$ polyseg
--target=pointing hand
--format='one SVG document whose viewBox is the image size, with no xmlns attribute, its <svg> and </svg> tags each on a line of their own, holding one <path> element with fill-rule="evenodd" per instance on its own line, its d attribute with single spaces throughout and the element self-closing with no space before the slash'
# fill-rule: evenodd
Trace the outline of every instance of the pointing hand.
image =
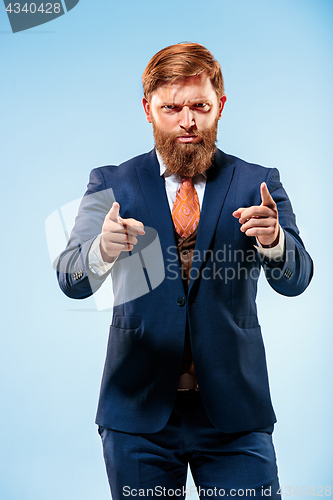
<svg viewBox="0 0 333 500">
<path fill-rule="evenodd" d="M 255 236 L 263 247 L 273 247 L 279 242 L 279 233 L 278 212 L 274 201 L 269 191 L 265 182 L 263 182 L 260 187 L 261 195 L 261 206 L 253 206 L 246 208 L 239 208 L 231 214 L 236 218 L 238 218 L 241 225 L 240 230 L 248 236 Z"/>
<path fill-rule="evenodd" d="M 137 235 L 144 235 L 145 233 L 144 228 L 142 223 L 134 219 L 122 219 L 119 215 L 119 211 L 120 207 L 118 202 L 114 202 L 110 210 L 106 216 L 102 228 L 102 236 L 100 242 L 100 249 L 102 257 L 105 262 L 113 262 L 122 251 L 131 251 L 137 242 Z"/>
</svg>

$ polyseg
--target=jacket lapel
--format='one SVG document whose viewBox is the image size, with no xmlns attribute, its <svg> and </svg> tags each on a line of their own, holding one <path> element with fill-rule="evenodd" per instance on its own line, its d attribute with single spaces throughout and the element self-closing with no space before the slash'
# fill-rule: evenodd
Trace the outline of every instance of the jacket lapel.
<svg viewBox="0 0 333 500">
<path fill-rule="evenodd" d="M 217 150 L 214 161 L 213 167 L 208 171 L 203 203 L 200 218 L 195 249 L 195 259 L 193 260 L 191 276 L 193 276 L 190 281 L 189 290 L 190 291 L 203 263 L 204 251 L 209 248 L 227 195 L 229 190 L 234 173 L 234 165 L 228 162 L 225 154 L 221 151 Z"/>
<path fill-rule="evenodd" d="M 176 244 L 174 234 L 174 228 L 166 192 L 164 179 L 160 174 L 160 167 L 156 155 L 154 150 L 147 154 L 142 164 L 136 167 L 136 171 L 146 207 L 149 213 L 151 223 L 151 227 L 157 231 L 162 249 L 164 260 L 166 278 L 169 273 L 168 265 L 171 261 L 174 265 L 173 269 L 179 269 L 179 262 Z M 183 291 L 183 285 L 179 271 L 178 274 L 178 281 Z"/>
</svg>

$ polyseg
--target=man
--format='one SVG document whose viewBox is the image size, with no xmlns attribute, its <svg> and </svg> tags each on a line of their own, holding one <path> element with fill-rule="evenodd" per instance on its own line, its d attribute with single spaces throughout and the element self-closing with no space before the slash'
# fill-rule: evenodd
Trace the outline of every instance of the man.
<svg viewBox="0 0 333 500">
<path fill-rule="evenodd" d="M 260 496 L 280 497 L 272 433 L 276 420 L 270 398 L 264 349 L 255 304 L 257 282 L 261 266 L 272 289 L 289 297 L 304 292 L 312 277 L 312 262 L 300 238 L 289 199 L 280 182 L 277 170 L 248 163 L 219 151 L 215 145 L 218 125 L 226 100 L 220 66 L 207 49 L 200 44 L 184 43 L 164 48 L 152 58 L 143 75 L 143 105 L 147 120 L 154 126 L 155 150 L 118 165 L 93 169 L 67 248 L 59 259 L 58 276 L 61 289 L 73 299 L 90 296 L 112 273 L 114 297 L 113 315 L 96 421 L 103 441 L 104 454 L 113 500 L 130 496 L 183 497 L 188 463 L 201 498 Z"/>
</svg>

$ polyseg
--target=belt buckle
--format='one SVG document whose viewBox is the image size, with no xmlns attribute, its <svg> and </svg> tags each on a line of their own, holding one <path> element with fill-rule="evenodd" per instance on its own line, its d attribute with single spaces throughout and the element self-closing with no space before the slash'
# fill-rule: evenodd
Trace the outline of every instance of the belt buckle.
<svg viewBox="0 0 333 500">
<path fill-rule="evenodd" d="M 199 387 L 196 378 L 191 375 L 188 373 L 184 373 L 180 378 L 178 390 L 182 392 L 187 391 L 193 390 L 197 392 L 199 391 Z"/>
</svg>

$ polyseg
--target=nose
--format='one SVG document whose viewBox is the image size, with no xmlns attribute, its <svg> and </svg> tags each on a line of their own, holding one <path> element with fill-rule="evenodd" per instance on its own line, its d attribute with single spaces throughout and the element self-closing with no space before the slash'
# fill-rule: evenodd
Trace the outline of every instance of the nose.
<svg viewBox="0 0 333 500">
<path fill-rule="evenodd" d="M 181 111 L 179 124 L 182 129 L 188 130 L 195 126 L 195 122 L 194 115 L 193 111 L 188 107 L 190 106 L 183 106 L 182 110 Z"/>
</svg>

